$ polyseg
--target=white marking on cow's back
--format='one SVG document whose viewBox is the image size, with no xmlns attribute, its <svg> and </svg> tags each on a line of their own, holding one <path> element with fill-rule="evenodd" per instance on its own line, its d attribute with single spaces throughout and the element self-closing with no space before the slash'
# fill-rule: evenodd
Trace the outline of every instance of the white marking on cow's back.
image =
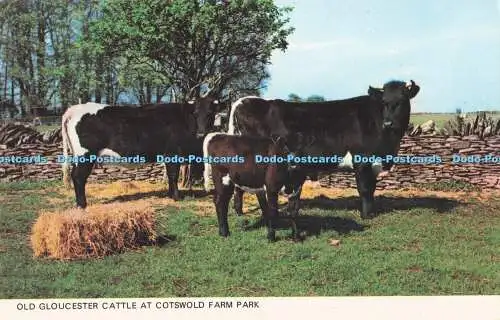
<svg viewBox="0 0 500 320">
<path fill-rule="evenodd" d="M 94 115 L 100 110 L 110 105 L 102 104 L 89 102 L 88 103 L 71 106 L 65 113 L 66 117 L 64 117 L 68 119 L 68 135 L 73 155 L 80 156 L 85 154 L 88 150 L 81 145 L 79 139 L 78 135 L 76 131 L 76 126 L 80 121 L 85 114 L 89 114 Z"/>
<path fill-rule="evenodd" d="M 344 156 L 342 161 L 339 165 L 339 168 L 344 168 L 353 169 L 353 161 L 352 154 L 348 151 L 345 156 Z"/>
<path fill-rule="evenodd" d="M 247 99 L 252 98 L 256 98 L 260 99 L 260 97 L 254 96 L 246 96 L 241 98 L 240 98 L 231 105 L 231 108 L 229 116 L 228 132 L 227 133 L 231 135 L 235 135 L 236 134 L 235 121 L 235 112 L 238 107 L 242 105 L 244 100 Z"/>
<path fill-rule="evenodd" d="M 212 179 L 211 170 L 212 165 L 206 161 L 204 164 L 204 174 L 203 172 L 204 180 L 204 187 L 206 192 L 208 192 L 214 187 L 211 183 Z M 208 146 L 212 138 L 218 135 L 226 135 L 226 133 L 220 132 L 211 132 L 213 133 L 208 133 L 205 137 L 203 143 L 203 156 L 206 160 L 209 156 L 208 151 Z"/>
</svg>

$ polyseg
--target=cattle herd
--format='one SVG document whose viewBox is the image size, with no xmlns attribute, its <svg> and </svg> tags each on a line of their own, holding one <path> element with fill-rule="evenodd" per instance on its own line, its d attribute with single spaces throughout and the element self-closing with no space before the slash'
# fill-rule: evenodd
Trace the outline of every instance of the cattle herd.
<svg viewBox="0 0 500 320">
<path fill-rule="evenodd" d="M 353 155 L 383 157 L 389 155 L 396 156 L 403 136 L 409 124 L 410 112 L 410 100 L 418 94 L 420 88 L 412 79 L 409 84 L 401 81 L 390 81 L 381 88 L 368 87 L 368 94 L 348 99 L 320 102 L 289 102 L 277 99 L 273 100 L 250 96 L 241 98 L 231 105 L 228 132 L 213 132 L 214 117 L 221 107 L 210 93 L 193 101 L 182 103 L 156 104 L 133 107 L 117 106 L 93 103 L 80 104 L 68 108 L 62 119 L 63 153 L 67 159 L 75 160 L 63 162 L 63 176 L 68 187 L 72 180 L 77 207 L 86 208 L 85 185 L 95 163 L 87 160 L 92 156 L 129 157 L 140 155 L 149 163 L 156 162 L 157 156 L 172 157 L 177 156 L 184 157 L 195 156 L 203 159 L 205 189 L 209 193 L 212 181 L 214 187 L 213 200 L 218 219 L 220 236 L 227 237 L 230 233 L 227 219 L 229 203 L 234 194 L 235 214 L 242 215 L 244 191 L 255 193 L 268 229 L 267 238 L 273 242 L 275 238 L 275 228 L 277 220 L 283 217 L 278 210 L 278 197 L 280 193 L 288 198 L 287 217 L 292 219 L 299 214 L 301 189 L 306 179 L 317 180 L 319 174 L 330 173 L 336 170 L 354 170 L 358 190 L 361 200 L 361 217 L 365 219 L 375 217 L 374 193 L 378 176 L 386 174 L 395 165 L 389 161 L 353 162 Z M 181 164 L 169 161 L 166 165 L 170 197 L 176 200 L 180 199 L 177 183 Z M 339 157 L 337 162 L 320 163 L 302 160 L 333 155 Z M 293 161 L 256 161 L 258 156 L 268 159 L 287 159 Z M 222 158 L 241 158 L 245 161 L 211 161 Z"/>
</svg>

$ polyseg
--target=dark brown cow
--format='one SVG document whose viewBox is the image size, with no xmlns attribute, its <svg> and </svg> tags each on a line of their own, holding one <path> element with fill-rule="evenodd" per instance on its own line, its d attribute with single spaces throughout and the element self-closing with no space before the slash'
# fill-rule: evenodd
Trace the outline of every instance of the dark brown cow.
<svg viewBox="0 0 500 320">
<path fill-rule="evenodd" d="M 228 208 L 235 186 L 251 193 L 256 193 L 263 216 L 268 228 L 267 238 L 271 241 L 275 241 L 275 222 L 279 215 L 278 210 L 278 195 L 280 191 L 290 191 L 299 187 L 293 185 L 294 181 L 303 182 L 294 177 L 294 170 L 286 163 L 256 163 L 256 155 L 286 157 L 289 153 L 285 143 L 285 139 L 281 138 L 274 140 L 267 138 L 229 135 L 225 133 L 210 133 L 204 139 L 203 148 L 205 167 L 211 167 L 212 175 L 212 180 L 215 186 L 215 192 L 213 200 L 216 208 L 220 235 L 226 237 L 230 235 L 228 223 Z M 294 228 L 295 236 L 299 237 L 296 228 Z"/>
</svg>

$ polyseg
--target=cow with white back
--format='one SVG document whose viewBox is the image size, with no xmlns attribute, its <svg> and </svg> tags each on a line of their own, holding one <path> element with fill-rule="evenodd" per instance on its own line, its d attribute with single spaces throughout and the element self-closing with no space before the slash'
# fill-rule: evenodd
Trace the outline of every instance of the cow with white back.
<svg viewBox="0 0 500 320">
<path fill-rule="evenodd" d="M 157 162 L 157 156 L 186 156 L 190 154 L 202 156 L 202 137 L 212 129 L 215 115 L 218 110 L 217 100 L 208 94 L 194 101 L 182 103 L 151 104 L 140 107 L 118 106 L 94 103 L 79 104 L 68 108 L 62 118 L 63 154 L 66 159 L 70 156 L 77 157 L 83 157 L 86 161 L 71 162 L 71 177 L 75 193 L 77 207 L 83 208 L 87 206 L 85 191 L 86 182 L 94 166 L 93 162 L 87 161 L 93 157 L 115 157 L 119 158 L 139 156 L 145 159 L 145 163 L 152 163 Z M 168 163 L 166 166 L 169 186 L 168 195 L 175 200 L 179 200 L 178 180 L 180 164 Z M 63 165 L 63 176 L 66 185 L 70 186 L 69 177 L 70 163 L 66 160 Z"/>
<path fill-rule="evenodd" d="M 270 241 L 275 241 L 275 225 L 279 217 L 278 204 L 278 195 L 280 191 L 290 192 L 303 183 L 299 171 L 296 177 L 294 167 L 286 163 L 261 163 L 256 160 L 257 155 L 268 157 L 274 156 L 285 157 L 289 154 L 285 139 L 279 137 L 275 140 L 268 138 L 229 135 L 225 133 L 210 133 L 204 138 L 203 149 L 205 161 L 205 173 L 211 172 L 215 191 L 213 198 L 217 214 L 220 235 L 226 237 L 230 235 L 228 223 L 228 209 L 230 200 L 234 192 L 234 188 L 237 187 L 257 195 L 258 201 L 268 230 L 267 237 Z M 295 224 L 292 220 L 294 228 L 294 234 L 297 240 L 298 234 Z M 205 175 L 205 186 L 211 178 Z M 239 161 L 230 160 L 235 159 Z"/>
<path fill-rule="evenodd" d="M 244 97 L 235 102 L 231 107 L 228 134 L 267 137 L 271 135 L 286 137 L 293 133 L 302 135 L 302 146 L 288 144 L 289 148 L 299 156 L 336 156 L 343 160 L 335 163 L 300 163 L 299 166 L 306 176 L 317 179 L 319 173 L 331 173 L 337 170 L 354 170 L 358 191 L 361 198 L 361 218 L 370 218 L 374 216 L 374 192 L 376 188 L 377 175 L 386 175 L 393 166 L 392 160 L 369 163 L 353 162 L 353 155 L 364 156 L 378 156 L 382 158 L 397 155 L 401 140 L 409 124 L 411 106 L 409 101 L 418 94 L 420 87 L 412 80 L 410 84 L 400 81 L 390 81 L 381 88 L 369 87 L 367 95 L 347 99 L 322 102 L 286 102 L 282 100 L 267 100 L 256 97 Z M 293 215 L 298 215 L 301 186 L 293 197 L 289 197 L 288 210 Z M 242 215 L 243 189 L 236 188 L 234 202 L 236 213 Z"/>
</svg>

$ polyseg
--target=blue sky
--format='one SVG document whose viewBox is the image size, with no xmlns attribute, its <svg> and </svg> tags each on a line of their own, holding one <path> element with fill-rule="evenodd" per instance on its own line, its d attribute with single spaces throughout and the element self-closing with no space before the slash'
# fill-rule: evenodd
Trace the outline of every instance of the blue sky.
<svg viewBox="0 0 500 320">
<path fill-rule="evenodd" d="M 291 15 L 291 24 L 297 29 L 289 38 L 290 45 L 285 53 L 276 50 L 272 55 L 271 77 L 264 98 L 285 98 L 292 92 L 304 97 L 318 93 L 328 99 L 340 99 L 365 94 L 369 85 L 378 86 L 389 80 L 396 79 L 408 81 L 413 78 L 421 87 L 421 91 L 413 101 L 413 112 L 454 112 L 458 107 L 465 111 L 490 110 L 500 110 L 500 0 L 382 0 L 276 0 L 277 5 L 291 5 L 295 7 Z"/>
</svg>

